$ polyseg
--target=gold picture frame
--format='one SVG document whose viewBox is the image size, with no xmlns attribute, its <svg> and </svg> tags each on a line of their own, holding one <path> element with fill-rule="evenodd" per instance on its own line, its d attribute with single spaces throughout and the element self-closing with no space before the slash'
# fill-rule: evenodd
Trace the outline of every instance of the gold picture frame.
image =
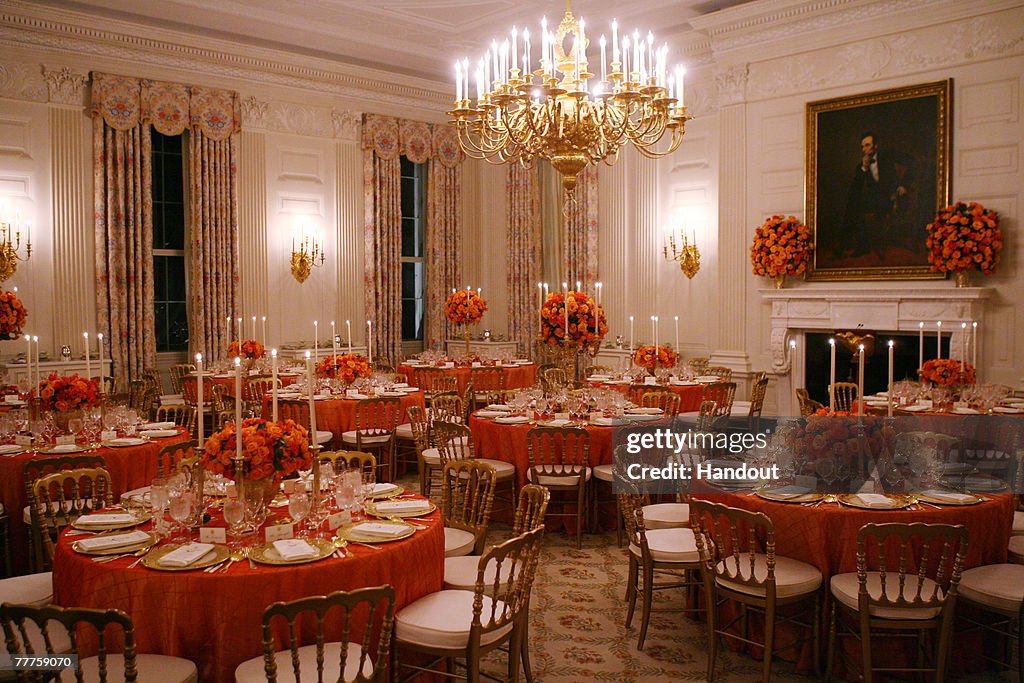
<svg viewBox="0 0 1024 683">
<path fill-rule="evenodd" d="M 927 263 L 926 226 L 950 199 L 951 117 L 952 79 L 812 102 L 806 104 L 805 220 L 814 237 L 814 250 L 805 279 L 812 281 L 848 281 L 945 279 L 946 275 L 932 271 Z"/>
</svg>

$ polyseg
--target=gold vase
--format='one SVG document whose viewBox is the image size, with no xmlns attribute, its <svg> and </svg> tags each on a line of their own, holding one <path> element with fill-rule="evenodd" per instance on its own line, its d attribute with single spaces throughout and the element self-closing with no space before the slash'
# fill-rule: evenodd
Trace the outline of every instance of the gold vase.
<svg viewBox="0 0 1024 683">
<path fill-rule="evenodd" d="M 465 353 L 468 355 L 470 354 L 470 333 L 468 328 L 468 324 L 464 326 Z"/>
<path fill-rule="evenodd" d="M 954 273 L 955 286 L 958 288 L 965 288 L 971 285 L 968 271 L 959 271 Z"/>
<path fill-rule="evenodd" d="M 774 277 L 774 283 L 775 289 L 780 289 L 780 290 L 784 288 L 785 275 L 780 274 Z"/>
</svg>

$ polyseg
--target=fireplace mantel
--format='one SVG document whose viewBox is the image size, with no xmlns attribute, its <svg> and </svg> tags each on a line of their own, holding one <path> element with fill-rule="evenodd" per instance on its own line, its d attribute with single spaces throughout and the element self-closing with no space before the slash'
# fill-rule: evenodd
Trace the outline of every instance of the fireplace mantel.
<svg viewBox="0 0 1024 683">
<path fill-rule="evenodd" d="M 958 345 L 962 322 L 983 324 L 985 303 L 994 290 L 984 287 L 955 288 L 951 287 L 905 286 L 895 283 L 873 285 L 860 285 L 829 288 L 807 287 L 759 290 L 761 297 L 771 303 L 771 338 L 772 370 L 780 376 L 780 388 L 789 383 L 792 396 L 792 387 L 801 385 L 803 378 L 803 360 L 800 354 L 790 357 L 790 340 L 797 341 L 802 355 L 804 331 L 865 329 L 883 333 L 917 333 L 920 323 L 924 321 L 926 331 L 934 334 L 939 321 L 943 322 L 943 331 L 951 335 L 954 348 Z"/>
</svg>

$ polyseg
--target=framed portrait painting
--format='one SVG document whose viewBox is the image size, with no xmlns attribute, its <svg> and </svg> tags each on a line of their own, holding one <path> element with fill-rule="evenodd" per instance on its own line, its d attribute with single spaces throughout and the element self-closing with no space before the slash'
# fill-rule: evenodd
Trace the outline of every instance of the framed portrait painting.
<svg viewBox="0 0 1024 683">
<path fill-rule="evenodd" d="M 952 80 L 935 82 L 807 103 L 806 112 L 806 152 L 805 219 L 814 236 L 814 252 L 807 280 L 942 279 L 945 275 L 931 271 L 927 261 L 926 226 L 950 198 L 950 105 Z"/>
</svg>

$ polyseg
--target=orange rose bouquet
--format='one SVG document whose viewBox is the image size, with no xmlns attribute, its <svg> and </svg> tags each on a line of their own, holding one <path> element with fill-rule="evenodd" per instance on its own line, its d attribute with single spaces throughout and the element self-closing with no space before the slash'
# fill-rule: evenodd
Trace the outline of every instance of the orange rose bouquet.
<svg viewBox="0 0 1024 683">
<path fill-rule="evenodd" d="M 638 366 L 643 367 L 652 372 L 659 367 L 671 368 L 675 366 L 678 360 L 678 354 L 669 347 L 648 345 L 639 347 L 635 352 L 633 358 L 633 362 Z"/>
<path fill-rule="evenodd" d="M 806 270 L 813 244 L 808 228 L 796 218 L 792 216 L 773 215 L 756 229 L 753 243 L 751 247 L 751 259 L 754 275 L 773 277 L 803 274 Z"/>
<path fill-rule="evenodd" d="M 837 458 L 845 460 L 852 470 L 860 458 L 876 456 L 886 450 L 886 444 L 892 441 L 894 433 L 891 427 L 886 427 L 885 422 L 882 418 L 869 416 L 859 417 L 848 411 L 838 411 L 830 414 L 827 407 L 818 410 L 812 415 L 804 419 L 792 432 L 791 450 L 805 459 L 812 461 L 824 458 Z M 868 453 L 862 453 L 862 445 L 859 440 L 861 425 L 866 439 L 863 445 Z"/>
<path fill-rule="evenodd" d="M 373 374 L 373 369 L 366 357 L 358 354 L 331 355 L 319 361 L 316 370 L 317 376 L 333 379 L 338 378 L 347 383 L 352 383 L 358 378 L 367 378 Z"/>
<path fill-rule="evenodd" d="M 301 469 L 308 469 L 313 462 L 308 442 L 308 430 L 291 420 L 273 422 L 256 418 L 251 418 L 242 421 L 242 456 L 246 469 L 245 476 L 250 479 L 260 479 L 271 477 L 277 481 Z M 203 467 L 208 471 L 238 480 L 235 464 L 236 448 L 236 425 L 230 422 L 221 430 L 213 434 L 206 440 L 201 460 Z"/>
<path fill-rule="evenodd" d="M 467 325 L 479 322 L 487 308 L 487 302 L 475 292 L 471 290 L 456 290 L 449 295 L 445 303 L 445 316 L 451 323 Z"/>
<path fill-rule="evenodd" d="M 965 384 L 974 384 L 976 380 L 976 374 L 974 366 L 967 362 L 963 363 L 964 370 L 961 374 L 961 361 L 953 359 L 933 359 L 925 362 L 920 371 L 920 378 L 937 386 L 947 386 Z"/>
<path fill-rule="evenodd" d="M 568 294 L 568 326 L 566 330 L 566 318 L 565 311 L 566 297 L 564 293 L 550 293 L 541 310 L 542 323 L 540 335 L 541 341 L 552 346 L 564 344 L 582 346 L 598 343 L 608 333 L 607 323 L 603 307 L 596 306 L 595 302 L 583 292 L 573 291 Z M 595 326 L 595 311 L 597 317 Z"/>
<path fill-rule="evenodd" d="M 929 251 L 928 258 L 932 271 L 957 273 L 969 270 L 978 270 L 990 275 L 998 264 L 1003 241 L 998 214 L 975 202 L 967 204 L 960 202 L 941 209 L 934 221 L 927 226 L 928 236 L 926 244 Z"/>
<path fill-rule="evenodd" d="M 12 291 L 0 292 L 0 338 L 14 339 L 20 335 L 27 319 L 27 312 L 22 302 Z"/>
<path fill-rule="evenodd" d="M 77 410 L 87 407 L 94 407 L 100 405 L 101 399 L 98 379 L 89 379 L 80 377 L 77 373 L 69 376 L 64 376 L 53 373 L 39 384 L 38 393 L 43 408 L 50 410 L 61 412 Z"/>
<path fill-rule="evenodd" d="M 262 358 L 265 354 L 265 349 L 264 345 L 253 339 L 246 339 L 241 341 L 240 345 L 238 341 L 231 342 L 228 347 L 227 353 L 230 358 L 238 357 L 243 359 L 256 360 Z"/>
</svg>

